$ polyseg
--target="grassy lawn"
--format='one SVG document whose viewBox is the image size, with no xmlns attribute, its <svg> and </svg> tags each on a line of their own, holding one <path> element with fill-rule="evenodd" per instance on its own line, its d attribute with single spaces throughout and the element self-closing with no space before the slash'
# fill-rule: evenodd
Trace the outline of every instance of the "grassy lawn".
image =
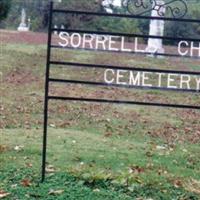
<svg viewBox="0 0 200 200">
<path fill-rule="evenodd" d="M 48 136 L 47 163 L 47 176 L 44 184 L 40 184 L 41 168 L 44 80 L 46 51 L 45 45 L 15 44 L 3 43 L 1 61 L 1 86 L 0 161 L 0 194 L 10 193 L 3 199 L 43 199 L 96 200 L 108 199 L 125 200 L 134 199 L 143 200 L 147 199 L 164 200 L 175 199 L 179 200 L 200 199 L 200 111 L 188 110 L 122 105 L 118 106 L 109 104 L 105 105 L 73 102 L 50 102 Z M 185 94 L 169 92 L 142 91 L 118 89 L 97 88 L 68 85 L 57 86 L 51 85 L 50 94 L 62 94 L 70 96 L 85 95 L 92 97 L 116 98 L 121 97 L 128 99 L 150 100 L 163 102 L 200 104 L 199 95 Z M 147 66 L 188 70 L 199 70 L 199 61 L 167 59 L 155 60 L 151 58 L 142 58 L 135 56 L 133 60 L 130 55 L 116 56 L 113 61 L 111 54 L 102 56 L 101 54 L 80 52 L 75 55 L 73 51 L 63 52 L 56 51 L 53 55 L 55 59 L 61 58 L 66 60 L 96 63 L 100 62 L 130 66 L 137 65 L 143 67 Z M 86 70 L 69 68 L 55 68 L 51 69 L 51 76 L 66 78 L 97 79 L 101 80 L 102 72 L 94 69 Z"/>
<path fill-rule="evenodd" d="M 40 175 L 41 153 L 41 129 L 24 130 L 22 129 L 9 129 L 3 130 L 2 139 L 4 145 L 1 146 L 1 161 L 2 165 L 1 172 L 1 188 L 10 193 L 9 198 L 12 199 L 18 198 L 29 199 L 35 199 L 39 198 L 44 199 L 54 199 L 56 195 L 58 199 L 68 198 L 71 199 L 103 199 L 131 199 L 135 197 L 159 199 L 170 199 L 174 198 L 179 199 L 183 198 L 188 199 L 198 199 L 198 195 L 194 191 L 198 191 L 199 183 L 200 160 L 198 157 L 199 145 L 189 145 L 191 144 L 178 145 L 174 148 L 166 146 L 160 146 L 162 143 L 156 140 L 152 141 L 149 137 L 142 137 L 136 134 L 130 137 L 104 137 L 97 133 L 73 130 L 49 128 L 48 150 L 47 181 L 43 184 L 39 184 Z M 57 195 L 56 191 L 62 192 Z"/>
</svg>

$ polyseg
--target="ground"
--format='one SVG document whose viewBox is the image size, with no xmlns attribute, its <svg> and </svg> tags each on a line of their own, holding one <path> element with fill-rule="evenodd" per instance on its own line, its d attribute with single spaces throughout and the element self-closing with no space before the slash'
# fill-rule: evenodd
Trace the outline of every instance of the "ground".
<svg viewBox="0 0 200 200">
<path fill-rule="evenodd" d="M 44 85 L 46 54 L 46 34 L 30 33 L 22 33 L 0 30 L 1 36 L 1 82 L 0 165 L 0 197 L 6 195 L 5 199 L 90 199 L 114 199 L 118 200 L 133 199 L 200 199 L 200 117 L 200 112 L 196 110 L 190 110 L 150 107 L 89 103 L 51 101 L 49 107 L 49 116 L 47 162 L 47 175 L 45 183 L 40 184 L 41 168 L 41 153 L 42 141 Z M 199 105 L 200 101 L 198 94 L 151 91 L 144 91 L 129 89 L 108 89 L 104 87 L 97 88 L 71 85 L 59 85 L 54 84 L 49 88 L 52 95 L 80 96 L 92 97 L 152 101 L 192 104 Z M 182 70 L 199 70 L 199 60 L 166 58 L 162 59 L 156 59 L 124 54 L 120 55 L 85 52 L 64 51 L 53 50 L 52 54 L 53 60 L 63 60 L 76 61 L 127 66 L 151 67 L 168 69 L 170 68 Z M 85 70 L 75 69 L 71 67 L 64 68 L 52 66 L 51 76 L 59 78 L 73 78 L 85 80 L 102 80 L 102 71 L 93 69 Z"/>
</svg>

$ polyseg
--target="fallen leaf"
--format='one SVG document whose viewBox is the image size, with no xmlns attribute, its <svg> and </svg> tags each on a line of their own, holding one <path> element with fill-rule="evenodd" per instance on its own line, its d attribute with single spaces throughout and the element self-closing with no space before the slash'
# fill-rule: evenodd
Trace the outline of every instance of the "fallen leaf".
<svg viewBox="0 0 200 200">
<path fill-rule="evenodd" d="M 174 183 L 174 187 L 178 188 L 182 187 L 183 184 L 182 184 L 181 180 L 174 180 L 173 185 Z"/>
<path fill-rule="evenodd" d="M 157 145 L 156 148 L 158 150 L 166 150 L 166 146 Z"/>
<path fill-rule="evenodd" d="M 57 170 L 53 167 L 55 166 L 49 165 L 46 167 L 46 172 L 49 173 L 53 173 Z"/>
<path fill-rule="evenodd" d="M 54 124 L 50 124 L 50 127 L 55 128 L 56 128 L 56 125 Z"/>
<path fill-rule="evenodd" d="M 100 189 L 97 188 L 92 191 L 94 192 L 100 192 Z"/>
<path fill-rule="evenodd" d="M 153 152 L 149 151 L 144 154 L 148 157 L 152 157 L 153 156 Z"/>
<path fill-rule="evenodd" d="M 26 163 L 26 166 L 31 168 L 33 166 L 32 163 Z"/>
<path fill-rule="evenodd" d="M 131 166 L 129 169 L 129 173 L 139 174 L 140 173 L 144 173 L 145 171 L 145 169 L 141 167 L 137 166 Z"/>
<path fill-rule="evenodd" d="M 72 143 L 75 144 L 76 144 L 76 140 L 73 140 Z"/>
<path fill-rule="evenodd" d="M 9 193 L 8 193 L 2 190 L 0 190 L 0 198 L 3 198 L 8 196 L 9 195 L 11 194 Z"/>
<path fill-rule="evenodd" d="M 182 149 L 183 152 L 187 153 L 189 151 L 186 149 Z"/>
<path fill-rule="evenodd" d="M 111 137 L 112 136 L 112 132 L 108 132 L 104 134 L 104 137 Z"/>
<path fill-rule="evenodd" d="M 80 162 L 80 165 L 84 165 L 84 162 Z"/>
<path fill-rule="evenodd" d="M 109 122 L 111 121 L 110 118 L 107 118 L 106 121 Z"/>
<path fill-rule="evenodd" d="M 12 187 L 10 188 L 15 188 L 19 185 L 16 184 L 14 184 L 10 186 Z"/>
<path fill-rule="evenodd" d="M 24 146 L 22 146 L 18 145 L 20 146 L 15 146 L 14 149 L 15 151 L 19 151 L 23 150 Z"/>
<path fill-rule="evenodd" d="M 21 185 L 25 187 L 27 187 L 31 186 L 31 184 L 30 180 L 26 179 L 24 179 L 21 181 Z"/>
<path fill-rule="evenodd" d="M 5 145 L 0 145 L 0 151 L 1 153 L 6 151 L 7 149 L 8 151 L 8 147 Z"/>
<path fill-rule="evenodd" d="M 63 190 L 55 190 L 51 189 L 48 194 L 51 195 L 59 195 L 63 193 L 65 191 Z"/>
</svg>

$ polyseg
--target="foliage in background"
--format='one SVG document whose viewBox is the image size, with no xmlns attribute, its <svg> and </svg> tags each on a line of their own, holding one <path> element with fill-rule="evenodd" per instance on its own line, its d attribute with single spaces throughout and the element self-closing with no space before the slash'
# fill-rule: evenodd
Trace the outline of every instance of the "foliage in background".
<svg viewBox="0 0 200 200">
<path fill-rule="evenodd" d="M 0 0 L 0 21 L 7 17 L 9 11 L 11 6 L 11 0 Z"/>
<path fill-rule="evenodd" d="M 149 26 L 149 20 L 139 20 L 125 19 L 102 17 L 94 17 L 82 15 L 83 16 L 63 15 L 59 15 L 59 14 L 55 16 L 54 24 L 55 24 L 59 27 L 63 25 L 68 28 L 79 28 L 92 30 L 113 31 L 118 32 L 135 33 L 148 34 Z M 27 18 L 30 17 L 31 19 L 31 29 L 34 31 L 47 31 L 48 20 L 49 0 L 16 0 L 14 4 L 12 2 L 11 11 L 8 16 L 7 20 L 2 21 L 0 24 L 0 28 L 15 29 L 17 28 L 20 22 L 20 14 L 23 7 L 26 9 L 27 14 Z M 165 29 L 165 35 L 175 37 L 188 37 L 195 38 L 199 37 L 200 33 L 200 24 L 196 23 L 190 24 L 186 23 L 166 22 Z M 101 0 L 62 0 L 62 3 L 55 3 L 55 6 L 59 8 L 65 9 L 84 10 L 100 12 L 104 12 L 101 6 Z M 200 19 L 200 1 L 188 1 L 188 10 L 187 18 L 191 18 Z M 125 9 L 114 9 L 115 12 L 120 13 L 125 13 Z M 2 2 L 10 2 L 4 0 Z"/>
</svg>

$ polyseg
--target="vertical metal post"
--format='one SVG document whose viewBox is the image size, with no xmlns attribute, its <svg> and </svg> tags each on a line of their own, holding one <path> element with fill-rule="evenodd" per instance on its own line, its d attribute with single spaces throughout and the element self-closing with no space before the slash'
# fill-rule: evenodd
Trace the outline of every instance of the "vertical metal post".
<svg viewBox="0 0 200 200">
<path fill-rule="evenodd" d="M 48 36 L 48 42 L 47 53 L 46 70 L 45 86 L 45 90 L 44 107 L 44 114 L 43 139 L 43 144 L 42 161 L 42 175 L 41 182 L 44 182 L 45 178 L 46 162 L 46 157 L 47 139 L 47 135 L 48 117 L 48 104 L 49 82 L 49 77 L 50 65 L 51 53 L 51 49 L 52 31 L 51 33 L 52 25 L 53 7 L 53 3 L 51 0 L 50 4 L 49 19 Z"/>
</svg>

